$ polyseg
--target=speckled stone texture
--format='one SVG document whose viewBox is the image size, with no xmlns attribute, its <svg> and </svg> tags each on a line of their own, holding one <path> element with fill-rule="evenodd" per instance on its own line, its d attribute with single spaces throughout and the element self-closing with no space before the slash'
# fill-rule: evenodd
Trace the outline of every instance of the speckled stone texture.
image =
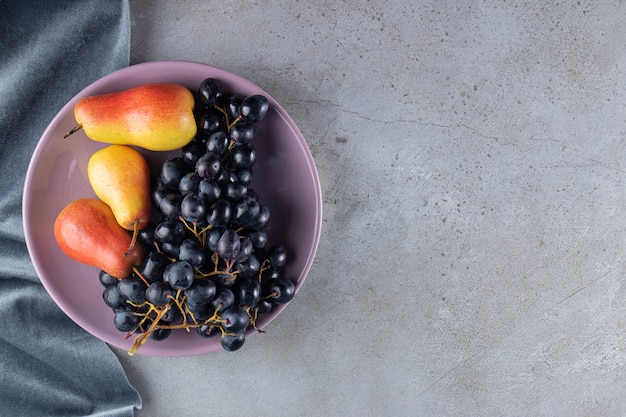
<svg viewBox="0 0 626 417">
<path fill-rule="evenodd" d="M 116 351 L 144 402 L 137 416 L 225 416 L 246 415 L 289 416 L 585 416 L 620 417 L 626 415 L 626 290 L 623 286 L 626 231 L 626 82 L 626 6 L 620 1 L 536 2 L 431 1 L 303 2 L 131 1 L 132 63 L 170 59 L 200 61 L 240 74 L 262 87 L 281 103 L 302 130 L 317 163 L 323 190 L 324 220 L 319 253 L 306 283 L 282 315 L 266 328 L 268 333 L 251 337 L 241 351 L 186 358 L 127 357 L 125 352 Z"/>
</svg>

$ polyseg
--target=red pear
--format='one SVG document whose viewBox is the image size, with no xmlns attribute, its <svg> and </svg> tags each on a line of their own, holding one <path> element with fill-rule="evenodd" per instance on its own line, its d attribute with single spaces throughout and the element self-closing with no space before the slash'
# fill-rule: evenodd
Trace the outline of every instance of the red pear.
<svg viewBox="0 0 626 417">
<path fill-rule="evenodd" d="M 78 262 L 96 267 L 119 279 L 127 278 L 132 272 L 134 267 L 140 266 L 144 257 L 144 251 L 141 245 L 135 245 L 132 250 L 128 250 L 131 245 L 132 237 L 130 233 L 119 225 L 110 207 L 99 199 L 87 198 L 82 198 L 69 203 L 57 216 L 54 226 L 54 236 L 59 246 L 66 255 Z"/>
<path fill-rule="evenodd" d="M 95 141 L 116 144 L 132 145 L 155 151 L 168 151 L 183 147 L 193 139 L 197 132 L 197 126 L 193 111 L 195 99 L 192 93 L 184 86 L 174 83 L 153 83 L 142 85 L 119 92 L 90 96 L 80 100 L 74 107 L 74 114 L 78 125 L 68 133 L 66 137 L 82 128 L 88 137 Z"/>
</svg>

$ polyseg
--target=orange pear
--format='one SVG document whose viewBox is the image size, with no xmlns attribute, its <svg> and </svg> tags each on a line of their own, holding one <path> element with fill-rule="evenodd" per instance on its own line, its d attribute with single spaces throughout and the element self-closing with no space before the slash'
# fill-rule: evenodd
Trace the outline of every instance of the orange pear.
<svg viewBox="0 0 626 417">
<path fill-rule="evenodd" d="M 68 256 L 78 262 L 99 268 L 117 278 L 122 279 L 131 275 L 133 268 L 140 266 L 144 257 L 144 251 L 142 245 L 136 245 L 132 250 L 128 251 L 132 239 L 128 231 L 121 227 L 117 222 L 109 206 L 97 199 L 89 198 L 82 198 L 69 203 L 57 216 L 54 226 L 54 236 L 61 250 Z"/>
<path fill-rule="evenodd" d="M 97 196 L 110 207 L 119 225 L 127 230 L 133 231 L 133 239 L 130 250 L 134 244 L 139 230 L 143 229 L 151 220 L 150 170 L 149 165 L 140 152 L 130 146 L 124 145 L 110 145 L 97 151 L 89 158 L 87 171 L 89 181 Z"/>
<path fill-rule="evenodd" d="M 78 125 L 68 133 L 66 137 L 82 128 L 86 135 L 94 141 L 115 144 L 132 145 L 155 151 L 167 151 L 177 149 L 189 143 L 196 136 L 197 126 L 193 111 L 195 100 L 193 94 L 184 86 L 173 83 L 151 83 L 118 92 L 87 97 L 79 101 L 74 108 L 74 114 Z"/>
</svg>

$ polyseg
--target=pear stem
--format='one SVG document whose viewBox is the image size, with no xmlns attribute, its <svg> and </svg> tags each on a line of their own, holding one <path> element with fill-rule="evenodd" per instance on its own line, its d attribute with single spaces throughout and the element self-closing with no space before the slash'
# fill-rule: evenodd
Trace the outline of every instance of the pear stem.
<svg viewBox="0 0 626 417">
<path fill-rule="evenodd" d="M 79 130 L 81 130 L 83 126 L 81 125 L 83 124 L 78 124 L 67 133 L 64 137 L 64 139 L 68 137 Z"/>
<path fill-rule="evenodd" d="M 138 220 L 133 223 L 133 233 L 131 242 L 128 249 L 124 254 L 124 258 L 130 255 L 134 248 L 135 248 L 139 232 L 140 221 Z"/>
</svg>

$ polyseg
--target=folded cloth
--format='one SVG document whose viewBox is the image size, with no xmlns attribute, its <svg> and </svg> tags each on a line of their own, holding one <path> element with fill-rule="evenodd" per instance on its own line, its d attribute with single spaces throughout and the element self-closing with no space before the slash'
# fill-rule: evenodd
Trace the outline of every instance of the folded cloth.
<svg viewBox="0 0 626 417">
<path fill-rule="evenodd" d="M 0 369 L 0 414 L 4 416 L 133 416 L 135 408 L 141 408 L 141 398 L 129 382 L 117 358 L 107 345 L 78 327 L 56 306 L 39 281 L 29 258 L 25 243 L 21 215 L 21 203 L 25 174 L 33 151 L 46 126 L 67 101 L 93 81 L 129 64 L 130 34 L 129 4 L 127 0 L 34 0 L 14 1 L 0 0 Z"/>
</svg>

